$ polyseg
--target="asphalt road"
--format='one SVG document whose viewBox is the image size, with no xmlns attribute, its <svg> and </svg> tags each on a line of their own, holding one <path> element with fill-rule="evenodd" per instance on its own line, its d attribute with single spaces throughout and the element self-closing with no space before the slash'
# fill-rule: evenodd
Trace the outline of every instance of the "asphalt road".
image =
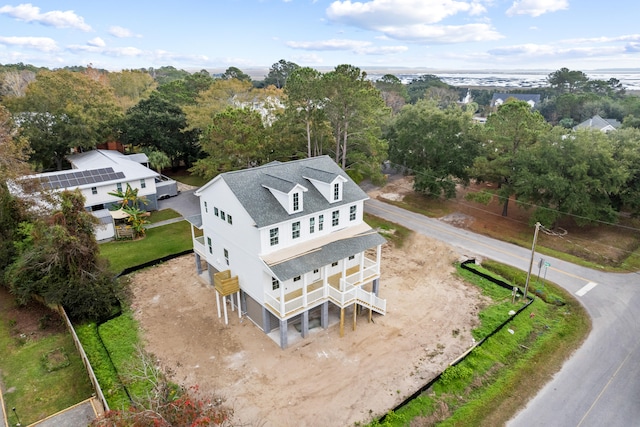
<svg viewBox="0 0 640 427">
<path fill-rule="evenodd" d="M 508 423 L 509 427 L 550 426 L 613 427 L 640 426 L 640 275 L 604 273 L 579 266 L 544 255 L 535 254 L 533 274 L 537 276 L 539 259 L 543 257 L 550 265 L 547 269 L 545 277 L 571 292 L 583 305 L 591 316 L 593 329 L 584 343 L 545 387 L 529 402 L 523 402 L 523 410 Z M 436 219 L 426 217 L 374 200 L 368 200 L 365 205 L 366 212 L 400 224 L 414 231 L 451 244 L 462 256 L 479 259 L 488 258 L 528 271 L 531 258 L 531 250 L 459 229 Z"/>
</svg>

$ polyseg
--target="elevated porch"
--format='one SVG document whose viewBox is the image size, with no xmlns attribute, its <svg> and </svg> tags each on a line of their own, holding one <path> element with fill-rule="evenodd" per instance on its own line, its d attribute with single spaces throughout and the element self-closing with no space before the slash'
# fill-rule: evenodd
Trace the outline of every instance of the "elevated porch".
<svg viewBox="0 0 640 427">
<path fill-rule="evenodd" d="M 377 281 L 380 277 L 379 263 L 363 256 L 360 264 L 343 270 L 342 272 L 330 275 L 325 274 L 327 269 L 325 265 L 321 279 L 305 284 L 300 288 L 276 297 L 265 292 L 265 304 L 269 310 L 281 319 L 291 318 L 304 311 L 315 307 L 326 301 L 330 301 L 340 308 L 345 308 L 355 303 L 384 315 L 386 311 L 386 300 L 377 296 Z"/>
</svg>

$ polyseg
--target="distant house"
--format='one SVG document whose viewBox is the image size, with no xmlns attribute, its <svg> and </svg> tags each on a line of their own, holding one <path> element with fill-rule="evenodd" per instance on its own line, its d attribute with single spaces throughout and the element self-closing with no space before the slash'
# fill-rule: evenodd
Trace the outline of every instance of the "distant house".
<svg viewBox="0 0 640 427">
<path fill-rule="evenodd" d="M 586 120 L 572 128 L 575 130 L 585 129 L 594 130 L 598 130 L 602 132 L 606 132 L 613 131 L 621 127 L 622 124 L 617 120 L 613 119 L 605 119 L 599 116 L 600 115 L 596 115 L 591 118 Z"/>
<path fill-rule="evenodd" d="M 158 199 L 177 195 L 177 183 L 161 175 L 145 166 L 149 162 L 144 154 L 125 155 L 117 151 L 105 150 L 93 150 L 87 152 L 71 155 L 67 157 L 72 166 L 72 170 L 67 170 L 37 174 L 26 178 L 36 178 L 45 190 L 57 191 L 79 189 L 85 198 L 85 208 L 100 219 L 100 225 L 96 227 L 96 239 L 101 240 L 115 236 L 114 220 L 109 209 L 117 205 L 120 199 L 108 193 L 126 189 L 127 184 L 138 191 L 138 196 L 143 196 L 149 201 L 144 210 L 152 211 L 158 209 Z"/>
<path fill-rule="evenodd" d="M 503 104 L 507 99 L 512 98 L 526 102 L 530 105 L 532 109 L 536 107 L 540 102 L 541 97 L 537 94 L 521 94 L 499 93 L 495 93 L 492 98 L 490 105 L 492 108 L 496 108 Z"/>
<path fill-rule="evenodd" d="M 381 247 L 386 240 L 363 221 L 364 202 L 368 197 L 333 160 L 325 156 L 283 163 L 275 162 L 259 167 L 221 174 L 195 192 L 200 199 L 201 215 L 190 218 L 197 271 L 215 286 L 219 317 L 220 313 L 219 297 L 222 296 L 226 319 L 226 297 L 231 296 L 232 309 L 235 295 L 242 312 L 283 348 L 287 348 L 289 332 L 306 337 L 313 326 L 328 327 L 330 306 L 339 311 L 341 335 L 343 333 L 345 308 L 362 307 L 382 314 L 386 314 L 386 300 L 379 298 Z M 207 270 L 203 271 L 203 259 Z"/>
</svg>

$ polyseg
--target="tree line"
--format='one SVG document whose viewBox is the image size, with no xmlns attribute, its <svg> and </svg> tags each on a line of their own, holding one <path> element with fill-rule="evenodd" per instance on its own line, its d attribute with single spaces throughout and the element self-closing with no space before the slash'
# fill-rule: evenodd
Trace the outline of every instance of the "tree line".
<svg viewBox="0 0 640 427">
<path fill-rule="evenodd" d="M 171 67 L 110 72 L 89 67 L 75 67 L 51 70 L 20 64 L 0 66 L 0 217 L 2 281 L 18 295 L 46 294 L 50 302 L 74 303 L 77 317 L 105 314 L 121 288 L 109 280 L 106 267 L 96 257 L 96 247 L 90 236 L 91 220 L 74 192 L 62 193 L 54 213 L 38 214 L 8 192 L 8 183 L 31 171 L 61 170 L 67 166 L 65 157 L 72 151 L 88 151 L 107 141 L 120 141 L 133 151 L 146 151 L 154 168 L 185 167 L 209 180 L 222 172 L 312 156 L 329 155 L 356 180 L 383 181 L 383 161 L 414 176 L 414 190 L 431 197 L 454 197 L 458 185 L 473 181 L 494 183 L 495 192 L 474 194 L 476 201 L 498 196 L 507 216 L 510 199 L 534 210 L 532 219 L 551 227 L 561 218 L 570 217 L 580 224 L 596 221 L 615 222 L 621 210 L 637 215 L 640 204 L 640 98 L 627 93 L 617 80 L 590 80 L 583 72 L 561 69 L 548 75 L 548 86 L 534 90 L 544 98 L 539 109 L 531 109 L 527 103 L 511 99 L 496 109 L 488 105 L 492 91 L 470 91 L 474 102 L 460 103 L 468 89 L 451 87 L 434 75 L 423 75 L 405 84 L 389 73 L 374 82 L 360 68 L 345 64 L 325 73 L 282 60 L 273 65 L 263 81 L 257 82 L 234 66 L 217 76 L 203 70 L 191 73 Z M 575 123 L 594 114 L 622 121 L 622 128 L 610 133 L 570 130 Z M 65 283 L 73 283 L 86 292 L 80 305 L 77 295 L 65 295 Z M 479 115 L 487 116 L 484 125 L 474 119 Z M 99 288 L 82 285 L 88 281 L 101 284 Z"/>
</svg>

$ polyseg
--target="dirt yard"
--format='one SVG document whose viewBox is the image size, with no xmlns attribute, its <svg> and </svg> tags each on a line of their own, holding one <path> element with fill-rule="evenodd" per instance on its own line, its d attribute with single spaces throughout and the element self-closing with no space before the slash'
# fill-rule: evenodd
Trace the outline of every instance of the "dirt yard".
<svg viewBox="0 0 640 427">
<path fill-rule="evenodd" d="M 236 312 L 230 313 L 229 326 L 217 317 L 214 291 L 197 277 L 192 254 L 143 271 L 132 277 L 135 316 L 140 322 L 147 350 L 155 354 L 163 365 L 175 372 L 174 380 L 184 385 L 199 385 L 200 389 L 222 395 L 235 410 L 237 421 L 250 425 L 277 426 L 345 426 L 368 421 L 392 408 L 440 372 L 472 344 L 471 329 L 477 322 L 477 314 L 483 300 L 477 291 L 455 277 L 452 264 L 459 256 L 446 245 L 422 236 L 413 236 L 401 250 L 384 245 L 380 296 L 387 299 L 387 316 L 374 315 L 372 323 L 368 323 L 368 311 L 358 316 L 356 331 L 352 330 L 352 315 L 346 315 L 344 338 L 339 336 L 339 326 L 335 323 L 326 330 L 314 328 L 307 339 L 297 341 L 284 350 L 246 318 L 239 320 Z"/>
</svg>

